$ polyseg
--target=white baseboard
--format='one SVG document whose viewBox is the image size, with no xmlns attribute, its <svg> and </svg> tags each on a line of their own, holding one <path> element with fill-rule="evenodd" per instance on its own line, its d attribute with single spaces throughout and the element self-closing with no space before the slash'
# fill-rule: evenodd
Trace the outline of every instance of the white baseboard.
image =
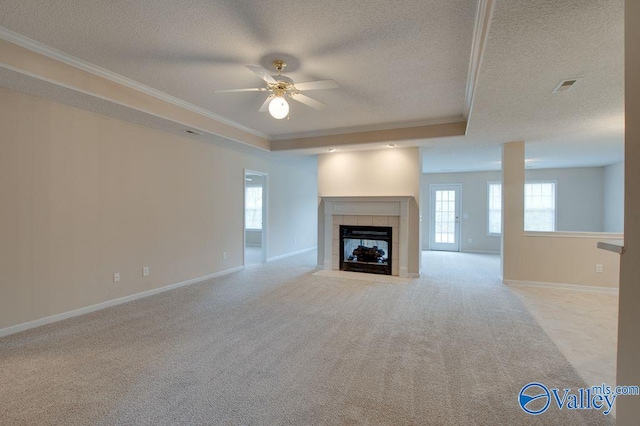
<svg viewBox="0 0 640 426">
<path fill-rule="evenodd" d="M 289 257 L 309 252 L 318 249 L 316 248 L 318 247 L 314 246 L 313 247 L 302 249 L 297 251 L 291 252 L 276 256 L 267 258 L 267 262 L 270 262 L 283 259 Z"/>
<path fill-rule="evenodd" d="M 463 253 L 468 253 L 487 254 L 494 254 L 499 255 L 500 251 L 480 250 L 461 250 L 458 252 Z M 421 252 L 422 251 L 432 251 L 431 249 L 427 247 L 428 248 L 422 248 Z M 439 250 L 434 250 L 437 251 Z"/>
<path fill-rule="evenodd" d="M 619 288 L 611 287 L 594 286 L 574 284 L 559 283 L 539 282 L 530 281 L 508 280 L 503 279 L 502 282 L 509 286 L 516 286 L 544 288 L 592 292 L 617 294 L 619 292 Z"/>
<path fill-rule="evenodd" d="M 242 270 L 244 266 L 240 266 L 210 274 L 200 277 L 154 289 L 103 302 L 85 307 L 50 316 L 0 329 L 0 337 L 2 337 L 70 318 L 132 301 L 174 289 L 225 275 Z"/>
</svg>

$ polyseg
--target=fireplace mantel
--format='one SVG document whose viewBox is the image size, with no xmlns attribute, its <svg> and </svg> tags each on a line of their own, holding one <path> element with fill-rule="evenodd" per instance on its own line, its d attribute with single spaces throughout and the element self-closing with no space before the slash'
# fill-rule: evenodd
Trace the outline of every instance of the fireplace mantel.
<svg viewBox="0 0 640 426">
<path fill-rule="evenodd" d="M 324 270 L 333 270 L 335 257 L 333 241 L 333 216 L 395 216 L 399 217 L 398 242 L 398 276 L 403 277 L 409 277 L 408 263 L 409 232 L 407 219 L 410 201 L 414 198 L 410 196 L 361 196 L 351 197 L 320 197 L 324 204 Z"/>
</svg>

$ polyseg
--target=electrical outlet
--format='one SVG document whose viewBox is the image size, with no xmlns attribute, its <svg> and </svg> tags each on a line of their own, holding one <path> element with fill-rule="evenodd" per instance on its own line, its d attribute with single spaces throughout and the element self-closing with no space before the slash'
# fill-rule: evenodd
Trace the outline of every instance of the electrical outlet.
<svg viewBox="0 0 640 426">
<path fill-rule="evenodd" d="M 119 282 L 120 282 L 120 274 L 121 273 L 117 272 L 113 274 L 113 281 L 114 283 Z"/>
<path fill-rule="evenodd" d="M 473 242 L 472 238 L 469 238 L 468 240 L 468 244 L 469 242 L 470 244 Z"/>
<path fill-rule="evenodd" d="M 142 273 L 142 275 L 146 277 L 147 276 L 149 276 L 149 267 L 147 266 L 143 266 Z"/>
<path fill-rule="evenodd" d="M 222 256 L 223 259 L 227 259 L 227 252 L 225 251 L 223 251 Z"/>
<path fill-rule="evenodd" d="M 602 273 L 603 271 L 603 265 L 601 264 L 596 264 L 595 270 L 596 268 L 596 273 Z"/>
</svg>

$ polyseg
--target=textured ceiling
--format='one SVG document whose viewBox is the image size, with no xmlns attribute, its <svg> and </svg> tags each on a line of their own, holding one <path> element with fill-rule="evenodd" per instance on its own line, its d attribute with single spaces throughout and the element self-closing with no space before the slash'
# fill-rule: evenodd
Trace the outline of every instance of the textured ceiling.
<svg viewBox="0 0 640 426">
<path fill-rule="evenodd" d="M 335 129 L 461 116 L 464 110 L 464 96 L 477 0 L 433 0 L 373 1 L 369 0 L 285 1 L 197 0 L 186 2 L 72 0 L 68 1 L 4 0 L 0 4 L 0 26 L 208 110 L 242 125 L 276 137 Z M 264 83 L 244 66 L 250 64 L 268 67 L 275 57 L 287 60 L 286 75 L 298 82 L 332 78 L 342 87 L 338 90 L 313 91 L 307 94 L 329 105 L 328 111 L 317 111 L 292 101 L 291 119 L 279 121 L 257 111 L 267 95 L 260 93 L 213 94 L 214 89 L 260 87 Z"/>
<path fill-rule="evenodd" d="M 535 169 L 585 167 L 598 167 L 618 163 L 624 161 L 624 133 L 606 132 L 592 132 L 568 134 L 536 140 L 525 141 L 526 168 Z M 462 137 L 449 139 L 446 143 L 434 143 L 429 147 L 425 147 L 423 151 L 423 173 L 431 173 L 466 172 L 473 171 L 501 170 L 501 145 L 485 141 L 471 144 Z"/>
<path fill-rule="evenodd" d="M 175 2 L 70 0 L 62 2 L 44 2 L 33 0 L 3 0 L 0 4 L 0 26 L 208 110 L 216 114 L 277 139 L 348 132 L 400 127 L 459 118 L 463 112 L 477 0 L 429 1 L 422 0 L 388 1 L 247 1 L 235 0 Z M 466 136 L 396 142 L 398 146 L 423 146 L 425 172 L 486 170 L 499 169 L 500 144 L 515 140 L 527 140 L 527 156 L 536 160 L 528 165 L 534 168 L 608 165 L 623 160 L 623 0 L 496 0 L 482 55 Z M 336 79 L 342 89 L 307 93 L 330 106 L 328 111 L 317 111 L 293 102 L 291 120 L 278 121 L 257 110 L 266 95 L 258 93 L 213 94 L 214 89 L 260 87 L 261 80 L 244 67 L 248 64 L 267 66 L 277 57 L 288 61 L 287 75 L 298 82 L 322 79 Z M 79 95 L 5 74 L 0 76 L 0 84 L 61 102 L 180 134 L 184 127 Z M 572 90 L 556 95 L 550 93 L 560 80 L 580 78 Z M 384 142 L 339 149 L 384 149 Z M 326 152 L 326 147 L 298 152 L 303 155 Z M 213 136 L 212 143 L 232 143 Z"/>
<path fill-rule="evenodd" d="M 431 173 L 447 170 L 459 171 L 500 170 L 501 144 L 510 141 L 525 140 L 527 157 L 533 160 L 526 165 L 531 168 L 595 166 L 609 165 L 624 160 L 624 32 L 624 1 L 563 0 L 559 1 L 531 0 L 496 1 L 481 65 L 466 137 L 447 141 L 430 141 L 424 152 L 423 171 Z M 556 95 L 551 92 L 562 79 L 580 78 L 571 90 Z"/>
<path fill-rule="evenodd" d="M 624 0 L 568 0 L 554 1 L 509 0 L 496 3 L 482 63 L 467 133 L 470 138 L 493 137 L 499 136 L 503 142 L 514 140 L 529 140 L 566 133 L 593 131 L 619 131 L 624 124 L 624 59 L 623 42 Z M 551 92 L 562 79 L 581 78 L 570 91 L 557 94 Z"/>
</svg>

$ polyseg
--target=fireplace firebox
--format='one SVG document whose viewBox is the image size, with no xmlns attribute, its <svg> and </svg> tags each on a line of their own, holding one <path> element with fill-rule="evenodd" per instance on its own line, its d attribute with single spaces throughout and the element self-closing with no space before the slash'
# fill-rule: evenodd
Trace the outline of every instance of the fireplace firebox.
<svg viewBox="0 0 640 426">
<path fill-rule="evenodd" d="M 340 270 L 381 274 L 392 275 L 392 270 L 391 266 L 392 258 L 392 228 L 381 226 L 360 226 L 340 225 Z"/>
</svg>

